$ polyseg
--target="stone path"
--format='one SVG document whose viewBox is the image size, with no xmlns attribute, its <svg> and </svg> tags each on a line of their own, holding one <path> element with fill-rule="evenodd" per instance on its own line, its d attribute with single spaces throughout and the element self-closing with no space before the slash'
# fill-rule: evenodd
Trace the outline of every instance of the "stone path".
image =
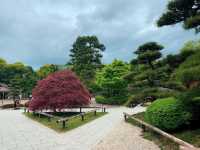
<svg viewBox="0 0 200 150">
<path fill-rule="evenodd" d="M 44 126 L 39 123 L 29 119 L 23 115 L 21 110 L 0 110 L 0 121 L 1 119 L 0 128 L 0 150 L 86 150 L 95 149 L 96 145 L 103 139 L 108 139 L 112 144 L 112 140 L 115 141 L 115 139 L 109 139 L 110 136 L 116 138 L 115 135 L 116 129 L 123 121 L 123 117 L 122 112 L 127 112 L 132 113 L 141 112 L 145 108 L 139 107 L 132 109 L 127 108 L 123 107 L 118 107 L 116 108 L 109 108 L 109 114 L 104 116 L 85 125 L 65 133 L 58 133 Z M 128 137 L 136 139 L 137 143 L 141 143 L 144 144 L 150 142 L 141 142 L 146 140 L 142 138 L 138 138 L 139 134 L 135 134 L 135 131 L 140 132 L 139 129 L 135 129 L 134 126 L 132 131 L 129 126 L 125 132 L 129 133 Z M 122 131 L 118 130 L 118 132 L 124 132 L 124 127 Z"/>
<path fill-rule="evenodd" d="M 123 121 L 115 127 L 108 135 L 93 148 L 93 150 L 159 150 L 158 146 L 151 142 L 143 138 L 142 138 L 141 134 L 142 130 L 140 128 L 133 126 L 130 124 L 126 123 Z"/>
</svg>

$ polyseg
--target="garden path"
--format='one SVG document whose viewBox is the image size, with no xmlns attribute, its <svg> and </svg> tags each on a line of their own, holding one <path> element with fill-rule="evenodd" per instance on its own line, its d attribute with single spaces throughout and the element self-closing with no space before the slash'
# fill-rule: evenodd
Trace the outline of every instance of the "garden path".
<svg viewBox="0 0 200 150">
<path fill-rule="evenodd" d="M 133 109 L 122 107 L 109 108 L 109 114 L 108 114 L 85 125 L 65 133 L 58 133 L 46 127 L 39 123 L 29 119 L 22 114 L 22 110 L 0 110 L 0 121 L 1 119 L 0 128 L 0 149 L 3 150 L 79 150 L 102 149 L 116 149 L 118 146 L 120 150 L 122 147 L 125 150 L 128 148 L 123 146 L 129 144 L 135 144 L 130 146 L 135 150 L 145 150 L 147 147 L 147 150 L 154 149 L 156 150 L 155 145 L 151 142 L 146 140 L 139 136 L 140 132 L 139 128 L 131 126 L 125 123 L 124 124 L 122 112 L 135 113 L 144 111 L 144 108 L 139 106 Z M 122 142 L 126 142 L 125 138 L 133 142 L 123 143 Z M 109 147 L 105 146 L 109 144 L 113 144 Z M 141 145 L 147 145 L 144 147 Z M 120 143 L 122 144 L 120 148 Z M 120 139 L 124 138 L 124 140 Z"/>
</svg>

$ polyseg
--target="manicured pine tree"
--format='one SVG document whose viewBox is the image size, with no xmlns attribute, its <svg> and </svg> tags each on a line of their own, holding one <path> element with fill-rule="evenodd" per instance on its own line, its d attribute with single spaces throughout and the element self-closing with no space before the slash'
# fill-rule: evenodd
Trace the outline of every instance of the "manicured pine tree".
<svg viewBox="0 0 200 150">
<path fill-rule="evenodd" d="M 96 70 L 102 66 L 101 60 L 102 56 L 101 51 L 102 53 L 105 49 L 105 46 L 99 42 L 98 38 L 95 36 L 79 36 L 74 43 L 71 50 L 70 49 L 71 54 L 70 55 L 71 59 L 69 63 L 70 64 L 73 66 L 73 70 L 84 82 L 85 83 L 88 85 L 92 79 L 94 79 L 95 74 Z"/>
<path fill-rule="evenodd" d="M 178 24 L 177 23 L 183 22 L 184 26 L 182 26 L 186 29 L 192 29 L 194 28 L 198 33 L 200 30 L 200 1 L 198 0 L 170 0 L 168 3 L 167 7 L 167 11 L 164 13 L 162 15 L 157 22 L 157 25 L 160 27 L 168 25 Z"/>
</svg>

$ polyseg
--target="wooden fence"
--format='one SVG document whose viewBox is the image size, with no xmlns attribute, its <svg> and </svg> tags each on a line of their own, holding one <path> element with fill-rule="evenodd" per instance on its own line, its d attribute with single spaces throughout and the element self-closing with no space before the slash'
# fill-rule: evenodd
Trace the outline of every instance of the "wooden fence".
<svg viewBox="0 0 200 150">
<path fill-rule="evenodd" d="M 71 119 L 77 117 L 79 117 L 80 116 L 82 121 L 84 121 L 85 115 L 89 113 L 94 112 L 95 117 L 97 115 L 97 111 L 100 110 L 102 110 L 102 112 L 106 112 L 106 108 L 104 107 L 96 107 L 84 106 L 81 106 L 77 107 L 70 107 L 70 109 L 73 108 L 80 109 L 80 114 L 69 117 L 61 117 L 53 115 L 50 114 L 45 112 L 39 111 L 34 111 L 33 113 L 38 115 L 39 117 L 44 116 L 46 116 L 48 119 L 48 121 L 51 121 L 51 118 L 54 118 L 58 120 L 55 122 L 59 123 L 62 123 L 62 127 L 65 128 L 66 126 L 66 122 L 67 122 Z M 90 108 L 94 109 L 89 111 L 83 112 L 82 113 L 82 109 L 86 108 L 84 109 L 92 109 Z M 29 109 L 28 111 L 25 107 L 24 110 L 24 112 L 28 112 L 29 114 Z"/>
<path fill-rule="evenodd" d="M 165 132 L 156 127 L 153 126 L 139 119 L 134 117 L 131 115 L 127 113 L 122 113 L 124 114 L 124 118 L 126 122 L 128 118 L 130 118 L 137 122 L 138 123 L 142 125 L 142 129 L 145 131 L 147 129 L 149 129 L 159 134 L 172 141 L 179 145 L 180 149 L 181 150 L 200 150 L 199 148 L 197 148 L 194 146 L 180 139 L 176 138 L 176 137 Z"/>
</svg>

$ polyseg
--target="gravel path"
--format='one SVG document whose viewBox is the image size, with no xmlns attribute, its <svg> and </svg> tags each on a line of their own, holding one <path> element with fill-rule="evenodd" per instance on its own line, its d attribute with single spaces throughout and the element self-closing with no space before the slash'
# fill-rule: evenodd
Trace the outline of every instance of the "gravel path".
<svg viewBox="0 0 200 150">
<path fill-rule="evenodd" d="M 23 115 L 21 110 L 0 110 L 0 121 L 1 119 L 0 128 L 0 149 L 3 150 L 86 150 L 95 149 L 95 146 L 103 139 L 113 135 L 113 138 L 119 139 L 112 134 L 116 133 L 111 130 L 115 130 L 122 121 L 123 117 L 122 112 L 127 112 L 132 113 L 141 112 L 145 108 L 139 107 L 132 109 L 127 108 L 123 107 L 119 107 L 117 108 L 110 108 L 108 114 L 85 125 L 65 133 L 58 133 L 44 126 L 39 123 L 29 119 Z M 134 134 L 134 132 L 140 130 L 132 127 L 134 131 L 132 136 L 132 138 L 138 137 L 137 143 L 141 143 L 145 140 L 141 138 L 138 138 L 139 134 Z M 122 131 L 120 126 L 120 129 L 118 132 L 124 132 L 124 128 L 122 123 Z M 131 136 L 130 131 L 125 132 L 129 132 L 129 136 Z M 130 127 L 126 129 L 130 130 Z M 131 139 L 131 137 L 128 138 Z M 115 141 L 115 139 L 112 140 Z"/>
<path fill-rule="evenodd" d="M 115 127 L 108 135 L 93 148 L 93 150 L 159 150 L 159 147 L 152 142 L 143 138 L 142 138 L 141 134 L 142 130 L 141 129 L 123 121 Z"/>
</svg>

